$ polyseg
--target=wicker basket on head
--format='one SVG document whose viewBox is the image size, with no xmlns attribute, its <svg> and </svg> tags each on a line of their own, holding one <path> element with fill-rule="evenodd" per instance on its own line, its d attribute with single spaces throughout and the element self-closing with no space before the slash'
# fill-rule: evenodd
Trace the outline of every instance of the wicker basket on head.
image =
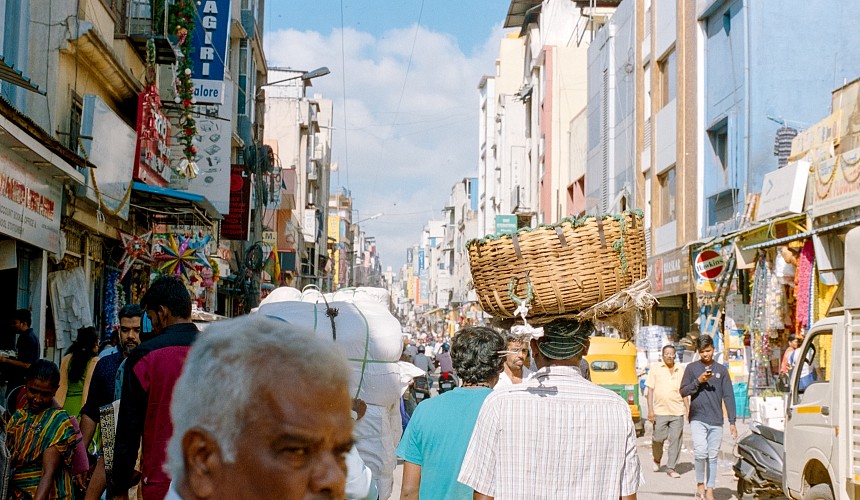
<svg viewBox="0 0 860 500">
<path fill-rule="evenodd" d="M 514 316 L 518 299 L 530 298 L 529 318 L 566 316 L 583 310 L 604 300 L 647 276 L 644 232 L 641 210 L 616 215 L 592 216 L 564 219 L 560 224 L 521 230 L 512 235 L 490 236 L 467 243 L 473 280 L 480 304 L 484 311 L 496 317 L 509 318 Z"/>
</svg>

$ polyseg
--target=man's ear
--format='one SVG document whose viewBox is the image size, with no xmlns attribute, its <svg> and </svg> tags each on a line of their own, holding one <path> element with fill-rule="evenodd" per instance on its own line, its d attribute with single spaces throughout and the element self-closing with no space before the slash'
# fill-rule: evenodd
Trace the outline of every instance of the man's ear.
<svg viewBox="0 0 860 500">
<path fill-rule="evenodd" d="M 218 489 L 218 481 L 221 474 L 222 460 L 220 448 L 216 440 L 205 430 L 198 428 L 193 428 L 185 432 L 182 441 L 182 447 L 185 472 L 184 489 L 195 499 L 202 499 L 211 498 Z"/>
</svg>

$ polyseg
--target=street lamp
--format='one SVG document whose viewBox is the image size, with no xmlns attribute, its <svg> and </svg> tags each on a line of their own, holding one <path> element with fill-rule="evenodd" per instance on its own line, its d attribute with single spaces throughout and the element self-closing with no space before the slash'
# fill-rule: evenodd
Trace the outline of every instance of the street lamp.
<svg viewBox="0 0 860 500">
<path fill-rule="evenodd" d="M 297 75 L 284 79 L 260 85 L 260 87 L 270 86 L 297 79 L 301 79 L 306 82 L 314 78 L 324 76 L 329 74 L 330 70 L 326 67 L 322 67 Z M 277 70 L 277 68 L 271 68 L 269 69 Z"/>
</svg>

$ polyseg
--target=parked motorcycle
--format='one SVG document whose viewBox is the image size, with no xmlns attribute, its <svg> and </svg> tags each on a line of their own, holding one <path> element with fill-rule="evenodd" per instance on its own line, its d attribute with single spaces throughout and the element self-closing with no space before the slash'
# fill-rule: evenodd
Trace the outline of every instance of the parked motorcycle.
<svg viewBox="0 0 860 500">
<path fill-rule="evenodd" d="M 784 453 L 784 432 L 753 422 L 750 426 L 751 432 L 737 443 L 737 454 L 739 458 L 733 468 L 737 480 L 737 496 L 739 500 L 746 494 L 754 494 L 766 492 L 782 492 Z"/>
<path fill-rule="evenodd" d="M 453 373 L 449 372 L 442 372 L 439 377 L 438 384 L 438 393 L 441 394 L 448 391 L 453 390 L 453 388 L 457 387 L 457 383 Z"/>
</svg>

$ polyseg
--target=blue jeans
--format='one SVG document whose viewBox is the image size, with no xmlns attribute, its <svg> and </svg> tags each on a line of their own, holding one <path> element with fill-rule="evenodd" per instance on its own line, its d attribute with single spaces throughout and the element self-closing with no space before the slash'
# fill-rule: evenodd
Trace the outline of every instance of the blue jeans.
<svg viewBox="0 0 860 500">
<path fill-rule="evenodd" d="M 706 488 L 714 488 L 717 474 L 718 456 L 720 448 L 723 430 L 723 426 L 718 426 L 710 425 L 700 421 L 691 421 L 691 430 L 694 452 L 694 462 L 696 479 L 697 483 L 706 483 Z M 706 479 L 706 463 L 707 465 L 707 482 Z"/>
</svg>

